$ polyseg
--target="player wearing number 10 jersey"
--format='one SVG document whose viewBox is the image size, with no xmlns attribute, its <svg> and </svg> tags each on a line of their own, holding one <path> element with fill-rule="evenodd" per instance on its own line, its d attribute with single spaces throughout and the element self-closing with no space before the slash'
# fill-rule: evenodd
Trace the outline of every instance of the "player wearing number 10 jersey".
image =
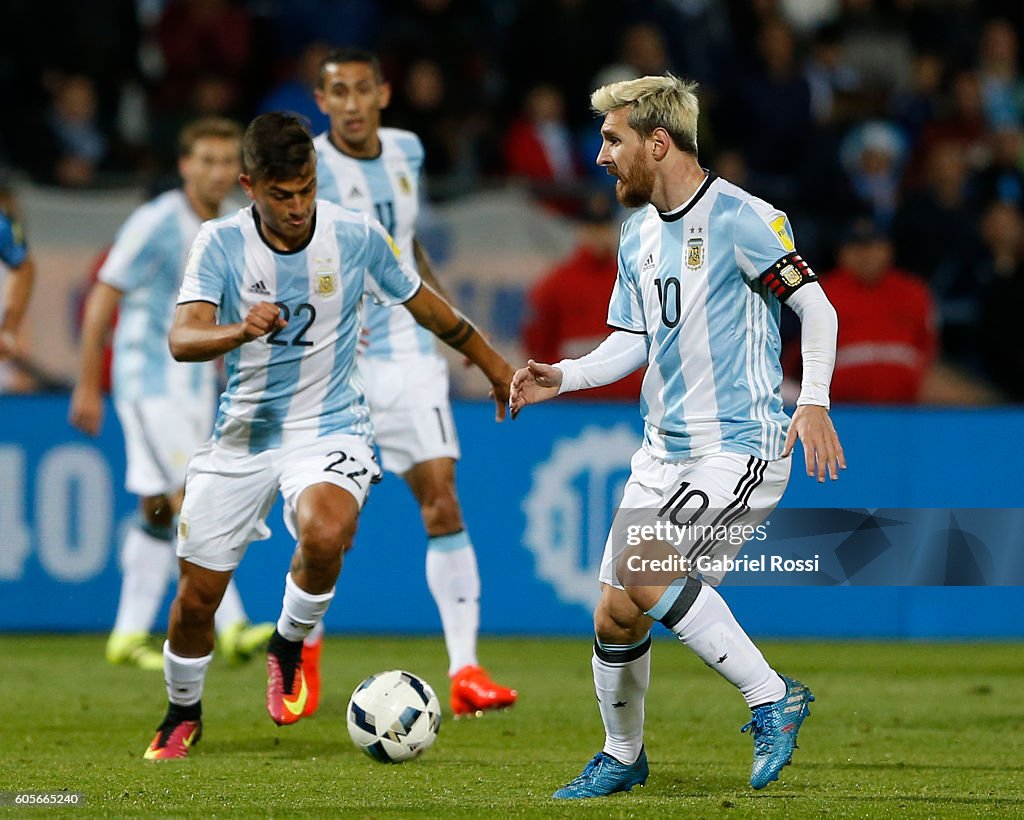
<svg viewBox="0 0 1024 820">
<path fill-rule="evenodd" d="M 285 583 L 282 610 L 268 648 L 267 710 L 277 725 L 292 724 L 304 715 L 308 692 L 301 661 L 302 641 L 322 618 L 333 596 L 344 552 L 351 546 L 360 510 L 379 472 L 371 448 L 371 428 L 354 361 L 359 328 L 358 306 L 365 294 L 385 304 L 404 304 L 417 321 L 473 360 L 489 377 L 502 419 L 512 371 L 509 365 L 402 261 L 389 235 L 376 220 L 317 199 L 316 157 L 310 136 L 295 116 L 272 112 L 256 118 L 244 133 L 242 187 L 254 204 L 230 217 L 206 223 L 195 240 L 186 267 L 170 338 L 171 353 L 178 360 L 199 361 L 225 355 L 228 378 L 211 440 L 199 448 L 189 463 L 178 537 L 180 580 L 164 651 L 169 708 L 144 757 L 156 760 L 183 758 L 201 735 L 201 694 L 212 651 L 211 627 L 214 610 L 249 543 L 268 536 L 265 520 L 279 490 L 285 500 L 285 524 L 298 542 Z"/>
</svg>

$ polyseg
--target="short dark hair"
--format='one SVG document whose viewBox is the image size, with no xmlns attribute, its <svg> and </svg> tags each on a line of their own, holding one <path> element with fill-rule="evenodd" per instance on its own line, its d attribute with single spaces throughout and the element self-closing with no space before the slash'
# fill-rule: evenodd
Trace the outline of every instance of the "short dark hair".
<svg viewBox="0 0 1024 820">
<path fill-rule="evenodd" d="M 180 157 L 188 157 L 192 152 L 197 141 L 204 138 L 215 138 L 240 140 L 242 136 L 242 130 L 239 124 L 230 119 L 222 117 L 206 117 L 194 121 L 185 126 L 180 133 L 178 151 Z"/>
<path fill-rule="evenodd" d="M 347 63 L 351 62 L 368 64 L 372 68 L 376 82 L 380 83 L 384 82 L 380 61 L 376 54 L 370 51 L 357 48 L 345 47 L 330 50 L 321 61 L 318 77 L 318 85 L 323 88 L 324 82 L 324 69 L 328 64 Z"/>
<path fill-rule="evenodd" d="M 242 163 L 244 173 L 256 179 L 285 180 L 301 177 L 310 164 L 315 161 L 315 151 L 309 131 L 302 118 L 288 112 L 270 112 L 257 116 L 247 127 L 242 139 Z"/>
</svg>

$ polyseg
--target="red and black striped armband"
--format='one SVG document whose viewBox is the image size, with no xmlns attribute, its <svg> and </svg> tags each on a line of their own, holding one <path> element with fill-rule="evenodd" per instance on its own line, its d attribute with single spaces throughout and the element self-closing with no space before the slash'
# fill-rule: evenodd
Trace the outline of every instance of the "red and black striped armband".
<svg viewBox="0 0 1024 820">
<path fill-rule="evenodd" d="M 760 279 L 780 301 L 785 302 L 791 294 L 806 283 L 818 281 L 817 275 L 797 252 L 791 252 L 782 257 L 760 275 Z"/>
</svg>

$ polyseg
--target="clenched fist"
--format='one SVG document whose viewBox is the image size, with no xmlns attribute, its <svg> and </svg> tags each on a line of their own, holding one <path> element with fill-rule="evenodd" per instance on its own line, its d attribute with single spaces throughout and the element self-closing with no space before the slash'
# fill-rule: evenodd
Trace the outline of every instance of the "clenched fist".
<svg viewBox="0 0 1024 820">
<path fill-rule="evenodd" d="M 268 302 L 260 302 L 252 307 L 242 323 L 242 336 L 244 342 L 252 341 L 269 333 L 276 329 L 286 327 L 288 323 L 280 316 L 281 310 L 277 304 Z"/>
</svg>

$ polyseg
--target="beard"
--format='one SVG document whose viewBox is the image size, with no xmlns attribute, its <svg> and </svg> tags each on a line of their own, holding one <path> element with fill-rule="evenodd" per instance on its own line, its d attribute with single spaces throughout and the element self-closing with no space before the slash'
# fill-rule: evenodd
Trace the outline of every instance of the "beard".
<svg viewBox="0 0 1024 820">
<path fill-rule="evenodd" d="M 648 204 L 653 193 L 654 181 L 654 173 L 647 165 L 642 155 L 638 154 L 631 163 L 624 174 L 620 173 L 619 177 L 616 183 L 616 197 L 623 206 L 629 208 L 635 208 Z"/>
</svg>

